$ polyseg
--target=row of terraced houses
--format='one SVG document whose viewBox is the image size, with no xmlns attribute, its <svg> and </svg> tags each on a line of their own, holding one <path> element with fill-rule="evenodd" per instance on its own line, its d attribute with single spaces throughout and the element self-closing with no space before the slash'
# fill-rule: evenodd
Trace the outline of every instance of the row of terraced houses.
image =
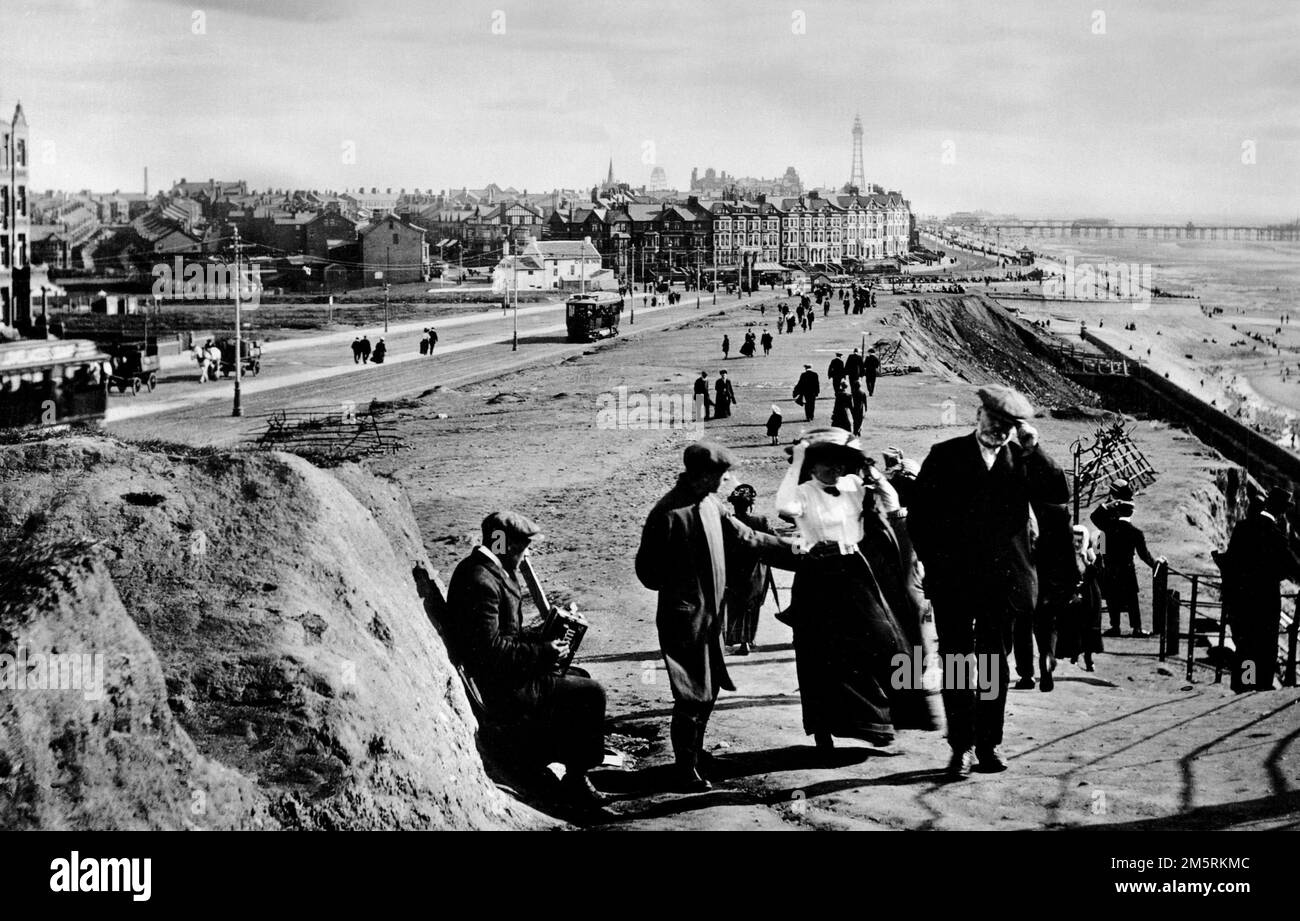
<svg viewBox="0 0 1300 921">
<path fill-rule="evenodd" d="M 543 226 L 544 240 L 590 240 L 602 256 L 605 266 L 620 275 L 642 278 L 649 274 L 688 274 L 695 269 L 753 268 L 760 271 L 799 268 L 849 272 L 860 266 L 905 255 L 915 241 L 915 223 L 909 203 L 899 192 L 873 188 L 869 193 L 823 196 L 816 192 L 770 202 L 759 196 L 754 200 L 703 200 L 691 195 L 684 203 L 629 203 L 593 196 L 593 201 L 567 209 L 554 208 Z"/>
</svg>

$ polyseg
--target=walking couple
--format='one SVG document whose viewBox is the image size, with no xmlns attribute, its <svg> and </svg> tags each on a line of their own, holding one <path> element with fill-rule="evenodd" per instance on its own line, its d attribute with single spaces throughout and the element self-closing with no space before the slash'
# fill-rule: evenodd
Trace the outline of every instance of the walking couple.
<svg viewBox="0 0 1300 921">
<path fill-rule="evenodd" d="M 636 572 L 642 584 L 658 593 L 657 628 L 674 699 L 672 737 L 680 788 L 691 793 L 711 789 L 703 735 L 721 689 L 736 690 L 725 664 L 722 636 L 728 601 L 725 549 L 739 544 L 771 565 L 796 571 L 791 607 L 782 617 L 793 625 L 805 731 L 824 753 L 833 748 L 835 736 L 888 745 L 896 728 L 937 729 L 935 711 L 924 689 L 894 689 L 895 657 L 900 653 L 916 654 L 921 645 L 919 597 L 912 588 L 912 558 L 894 491 L 874 467 L 869 467 L 856 440 L 843 430 L 825 429 L 810 433 L 793 451 L 791 472 L 778 492 L 778 510 L 794 519 L 801 533 L 795 542 L 753 530 L 729 512 L 714 493 L 733 460 L 724 447 L 703 443 L 688 445 L 677 485 L 649 512 L 636 558 Z"/>
</svg>

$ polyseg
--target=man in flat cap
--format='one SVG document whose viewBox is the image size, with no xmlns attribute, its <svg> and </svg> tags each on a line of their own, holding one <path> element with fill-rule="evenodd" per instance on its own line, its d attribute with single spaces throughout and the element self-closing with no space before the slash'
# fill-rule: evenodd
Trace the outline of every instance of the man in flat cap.
<svg viewBox="0 0 1300 921">
<path fill-rule="evenodd" d="M 1277 667 L 1281 601 L 1281 579 L 1300 584 L 1300 561 L 1292 551 L 1286 528 L 1286 516 L 1292 504 L 1292 494 L 1286 487 L 1271 489 L 1262 505 L 1235 526 L 1226 553 L 1217 557 L 1223 572 L 1225 614 L 1231 627 L 1237 658 L 1231 687 L 1237 691 L 1272 690 Z"/>
<path fill-rule="evenodd" d="M 1037 579 L 1033 558 L 1031 509 L 1068 503 L 1069 491 L 1064 473 L 1039 445 L 1037 432 L 1028 422 L 1033 410 L 1026 398 L 1009 387 L 995 385 L 979 390 L 981 404 L 973 433 L 935 444 L 921 467 L 909 499 L 909 530 L 916 552 L 925 566 L 925 590 L 932 602 L 945 675 L 944 700 L 952 758 L 947 769 L 953 778 L 969 776 L 976 755 L 983 771 L 1006 769 L 997 747 L 1002 742 L 1008 671 L 1016 617 L 1031 617 L 1036 599 Z M 1059 546 L 1040 546 L 1036 553 L 1073 553 L 1067 529 Z M 963 660 L 969 666 L 959 671 L 952 664 Z"/>
<path fill-rule="evenodd" d="M 727 607 L 726 552 L 732 542 L 757 553 L 760 559 L 789 569 L 792 564 L 789 544 L 772 535 L 757 532 L 740 522 L 715 494 L 726 471 L 733 465 L 730 453 L 716 444 L 700 442 L 686 446 L 683 471 L 672 489 L 652 508 L 645 523 L 635 563 L 637 577 L 646 588 L 658 592 L 656 624 L 674 701 L 671 735 L 681 790 L 700 793 L 712 788 L 701 769 L 705 730 L 720 689 L 735 690 L 726 668 L 722 639 Z"/>
<path fill-rule="evenodd" d="M 448 590 L 448 632 L 462 662 L 482 694 L 488 721 L 503 728 L 539 759 L 539 767 L 557 761 L 565 765 L 564 787 L 578 805 L 597 806 L 603 799 L 586 774 L 604 761 L 605 692 L 585 671 L 571 667 L 562 672 L 558 664 L 568 656 L 568 647 L 559 641 L 546 642 L 522 630 L 522 593 L 516 571 L 531 542 L 539 537 L 537 525 L 522 515 L 507 510 L 490 513 L 481 524 L 482 541 L 455 569 Z"/>
<path fill-rule="evenodd" d="M 1134 557 L 1138 556 L 1154 571 L 1159 561 L 1149 552 L 1143 531 L 1131 522 L 1135 509 L 1134 492 L 1126 479 L 1117 479 L 1112 482 L 1107 500 L 1091 512 L 1090 520 L 1104 535 L 1102 593 L 1106 601 L 1111 626 L 1104 636 L 1120 636 L 1121 612 L 1127 612 L 1133 637 L 1147 637 L 1151 634 L 1143 629 L 1139 602 L 1138 585 Z"/>
</svg>

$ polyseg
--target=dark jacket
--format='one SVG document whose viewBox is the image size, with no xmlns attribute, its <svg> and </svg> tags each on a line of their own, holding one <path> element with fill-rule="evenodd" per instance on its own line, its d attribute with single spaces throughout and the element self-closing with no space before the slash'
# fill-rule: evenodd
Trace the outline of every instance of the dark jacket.
<svg viewBox="0 0 1300 921">
<path fill-rule="evenodd" d="M 1029 509 L 1032 502 L 1040 524 L 1042 506 L 1067 504 L 1070 494 L 1064 473 L 1038 445 L 1028 450 L 1013 442 L 1002 446 L 991 469 L 986 469 L 974 432 L 934 445 L 925 461 L 909 498 L 908 529 L 918 555 L 925 567 L 927 595 L 936 603 L 977 604 L 976 610 L 1032 612 L 1037 597 L 1037 579 L 1030 540 Z"/>
<path fill-rule="evenodd" d="M 834 381 L 843 377 L 846 373 L 844 360 L 836 357 L 829 363 L 827 373 L 828 378 Z"/>
<path fill-rule="evenodd" d="M 792 396 L 796 397 L 803 396 L 805 399 L 811 397 L 816 398 L 820 391 L 819 378 L 815 371 L 808 369 L 802 373 L 793 391 Z"/>
<path fill-rule="evenodd" d="M 1232 533 L 1227 552 L 1221 562 L 1225 582 L 1227 614 L 1236 631 L 1238 622 L 1251 621 L 1272 623 L 1275 634 L 1280 614 L 1280 583 L 1284 578 L 1300 584 L 1300 562 L 1292 552 L 1282 529 L 1277 522 L 1261 514 L 1253 514 L 1239 522 Z"/>
<path fill-rule="evenodd" d="M 725 615 L 726 597 L 715 598 L 712 567 L 708 544 L 698 508 L 700 502 L 680 480 L 654 507 L 646 519 L 635 563 L 637 577 L 646 588 L 658 592 L 656 623 L 661 646 L 675 700 L 709 704 L 716 699 L 718 688 L 735 689 L 726 669 L 721 638 Z M 734 541 L 758 552 L 759 558 L 789 568 L 791 556 L 786 545 L 774 536 L 756 532 L 737 520 L 729 509 L 721 508 L 725 556 L 727 544 Z"/>
<path fill-rule="evenodd" d="M 880 359 L 872 353 L 865 356 L 863 363 L 864 376 L 873 379 L 877 377 L 881 364 Z"/>
<path fill-rule="evenodd" d="M 451 641 L 456 644 L 458 656 L 478 686 L 490 713 L 501 716 L 520 715 L 536 707 L 558 680 L 558 672 L 544 644 L 522 633 L 522 593 L 517 578 L 479 549 L 475 550 L 454 569 L 448 591 L 448 625 Z"/>
<path fill-rule="evenodd" d="M 863 373 L 863 363 L 862 356 L 856 352 L 851 354 L 845 361 L 845 373 L 850 379 L 855 380 L 861 377 Z"/>
<path fill-rule="evenodd" d="M 1154 570 L 1156 562 L 1147 548 L 1143 532 L 1129 521 L 1119 519 L 1119 503 L 1107 502 L 1096 508 L 1090 515 L 1090 520 L 1104 535 L 1104 551 L 1105 563 L 1101 589 L 1108 599 L 1117 600 L 1121 598 L 1130 603 L 1137 596 L 1138 586 L 1134 560 L 1135 554 Z"/>
</svg>

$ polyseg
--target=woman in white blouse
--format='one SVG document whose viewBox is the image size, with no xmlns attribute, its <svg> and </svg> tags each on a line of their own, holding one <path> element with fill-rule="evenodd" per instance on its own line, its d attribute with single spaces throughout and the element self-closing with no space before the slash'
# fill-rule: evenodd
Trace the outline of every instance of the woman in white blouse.
<svg viewBox="0 0 1300 921">
<path fill-rule="evenodd" d="M 777 513 L 797 523 L 801 558 L 794 581 L 791 606 L 783 620 L 792 625 L 805 731 L 823 752 L 834 749 L 834 737 L 857 738 L 881 747 L 892 742 L 896 728 L 938 729 L 928 693 L 915 678 L 921 673 L 920 663 L 910 661 L 921 656 L 920 614 L 908 589 L 913 557 L 901 521 L 906 515 L 891 484 L 865 457 L 856 438 L 839 428 L 810 431 L 793 449 L 791 467 L 776 493 Z M 899 654 L 906 654 L 908 665 L 900 666 Z"/>
</svg>

